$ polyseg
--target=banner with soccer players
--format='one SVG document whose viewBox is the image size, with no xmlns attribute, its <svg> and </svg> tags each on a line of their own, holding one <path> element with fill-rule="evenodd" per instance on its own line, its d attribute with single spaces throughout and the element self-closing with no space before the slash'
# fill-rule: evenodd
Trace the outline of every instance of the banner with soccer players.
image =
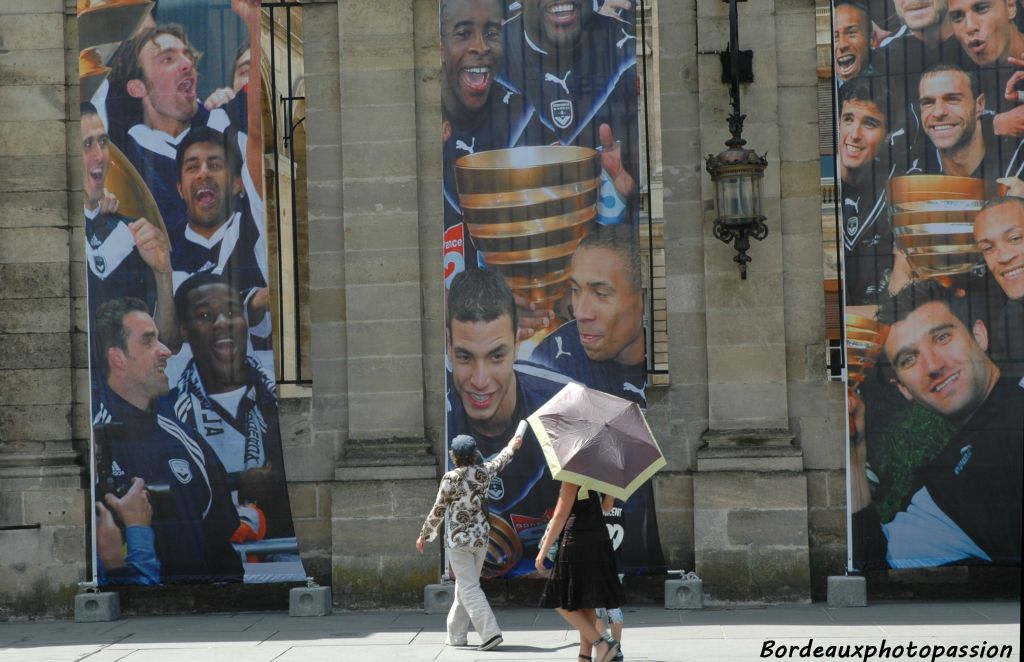
<svg viewBox="0 0 1024 662">
<path fill-rule="evenodd" d="M 78 16 L 84 228 L 90 347 L 93 575 L 98 585 L 292 581 L 305 579 L 287 493 L 273 362 L 261 162 L 260 1 L 159 0 L 78 0 Z"/>
<path fill-rule="evenodd" d="M 516 427 L 570 380 L 646 405 L 645 295 L 639 250 L 640 158 L 637 38 L 640 27 L 634 3 L 614 1 L 557 3 L 528 0 L 440 0 L 444 225 L 443 248 L 446 292 L 447 442 L 464 433 L 473 437 L 484 459 L 493 459 L 512 437 Z M 537 577 L 538 547 L 558 497 L 559 484 L 552 479 L 535 436 L 529 430 L 521 449 L 491 483 L 489 497 L 490 541 L 483 573 L 485 577 Z M 665 571 L 650 481 L 626 502 L 617 502 L 605 519 L 623 572 L 641 574 Z"/>
<path fill-rule="evenodd" d="M 848 381 L 848 566 L 852 570 L 970 564 L 1021 564 L 1022 440 L 1024 436 L 1024 151 L 1024 13 L 1016 0 L 893 0 L 833 0 L 838 178 L 844 258 L 845 334 Z"/>
</svg>

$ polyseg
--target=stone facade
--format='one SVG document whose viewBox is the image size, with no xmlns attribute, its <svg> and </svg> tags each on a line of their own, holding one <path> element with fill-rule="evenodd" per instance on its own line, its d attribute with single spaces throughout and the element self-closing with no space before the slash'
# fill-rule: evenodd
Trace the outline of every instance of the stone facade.
<svg viewBox="0 0 1024 662">
<path fill-rule="evenodd" d="M 755 82 L 742 88 L 748 144 L 768 153 L 765 196 L 770 235 L 752 247 L 749 279 L 741 282 L 729 248 L 711 236 L 712 190 L 701 156 L 724 148 L 728 95 L 716 54 L 728 41 L 727 5 L 718 0 L 658 1 L 661 140 L 670 385 L 650 389 L 650 420 L 670 463 L 654 482 L 663 547 L 670 567 L 699 571 L 710 604 L 824 598 L 825 578 L 845 565 L 843 389 L 825 378 L 813 3 L 808 0 L 775 0 L 740 4 L 740 46 L 753 49 Z M 438 578 L 438 557 L 417 555 L 412 544 L 436 489 L 444 421 L 439 62 L 436 0 L 304 0 L 304 22 L 311 330 L 312 396 L 285 400 L 281 408 L 286 460 L 296 527 L 309 572 L 322 583 L 331 583 L 336 605 L 418 605 L 424 585 Z M 78 144 L 75 3 L 70 0 L 6 0 L 0 4 L 0 384 L 0 615 L 66 612 L 78 581 L 86 580 L 86 486 L 87 386 Z M 711 441 L 752 437 L 741 461 Z"/>
</svg>

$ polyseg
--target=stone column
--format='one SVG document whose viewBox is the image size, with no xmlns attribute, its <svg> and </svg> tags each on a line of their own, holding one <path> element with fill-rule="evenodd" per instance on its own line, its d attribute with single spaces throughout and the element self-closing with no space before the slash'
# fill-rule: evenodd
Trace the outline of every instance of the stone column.
<svg viewBox="0 0 1024 662">
<path fill-rule="evenodd" d="M 0 4 L 0 128 L 0 550 L 0 616 L 68 613 L 78 582 L 85 579 L 87 506 L 83 494 L 84 480 L 78 452 L 85 444 L 72 445 L 76 392 L 73 386 L 85 363 L 83 308 L 72 290 L 71 263 L 73 229 L 82 225 L 81 211 L 69 221 L 69 209 L 81 209 L 80 195 L 69 196 L 69 188 L 80 189 L 80 152 L 67 146 L 78 144 L 77 121 L 67 124 L 68 106 L 77 103 L 77 85 L 68 88 L 65 76 L 65 45 L 78 42 L 72 26 L 66 40 L 64 0 L 8 0 Z M 87 434 L 87 425 L 74 428 L 79 438 Z"/>
<path fill-rule="evenodd" d="M 323 221 L 341 231 L 329 240 L 336 250 L 333 264 L 322 262 L 314 283 L 329 281 L 344 289 L 341 304 L 344 338 L 336 361 L 317 360 L 315 390 L 346 395 L 335 404 L 346 407 L 345 427 L 338 426 L 339 456 L 332 495 L 333 591 L 335 601 L 346 606 L 419 603 L 424 585 L 437 579 L 436 560 L 416 554 L 412 543 L 436 489 L 436 461 L 425 435 L 419 197 L 417 146 L 417 105 L 415 79 L 415 16 L 413 0 L 382 0 L 373 3 L 339 0 L 337 7 L 340 84 L 340 181 L 338 217 Z"/>
<path fill-rule="evenodd" d="M 791 431 L 789 393 L 788 328 L 786 312 L 786 215 L 794 211 L 787 201 L 803 181 L 808 159 L 801 151 L 795 159 L 783 112 L 787 86 L 800 79 L 801 59 L 793 57 L 801 33 L 793 23 L 808 19 L 807 44 L 814 40 L 813 6 L 793 10 L 777 1 L 739 4 L 740 48 L 753 50 L 754 84 L 740 86 L 742 112 L 748 114 L 743 133 L 749 147 L 769 155 L 763 184 L 764 210 L 770 230 L 766 240 L 753 242 L 747 280 L 741 280 L 733 247 L 713 238 L 711 223 L 714 217 L 713 186 L 706 174 L 703 179 L 704 221 L 704 286 L 707 336 L 708 427 L 694 477 L 695 563 L 710 603 L 810 599 L 807 523 L 807 485 L 800 448 Z M 701 154 L 721 152 L 728 134 L 726 118 L 731 108 L 717 55 L 703 55 L 699 61 Z M 729 48 L 728 4 L 717 0 L 697 0 L 698 50 L 711 51 Z"/>
</svg>

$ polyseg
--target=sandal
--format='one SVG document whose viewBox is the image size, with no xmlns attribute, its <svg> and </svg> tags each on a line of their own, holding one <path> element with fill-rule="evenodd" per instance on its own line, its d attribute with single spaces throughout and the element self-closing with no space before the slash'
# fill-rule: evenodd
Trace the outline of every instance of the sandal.
<svg viewBox="0 0 1024 662">
<path fill-rule="evenodd" d="M 619 642 L 610 636 L 605 635 L 592 642 L 592 647 L 594 648 L 595 658 L 594 662 L 611 662 L 618 652 L 620 647 Z M 607 649 L 604 655 L 597 659 L 596 653 L 598 645 L 602 643 L 606 645 Z"/>
<path fill-rule="evenodd" d="M 590 656 L 586 656 L 582 654 L 579 654 L 578 657 L 580 659 L 585 660 L 588 662 L 592 662 L 592 657 Z"/>
</svg>

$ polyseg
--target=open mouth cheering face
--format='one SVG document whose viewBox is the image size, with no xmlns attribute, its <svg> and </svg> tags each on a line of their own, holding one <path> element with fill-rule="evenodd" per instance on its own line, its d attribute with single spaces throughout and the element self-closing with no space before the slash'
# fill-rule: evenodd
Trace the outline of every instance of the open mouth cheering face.
<svg viewBox="0 0 1024 662">
<path fill-rule="evenodd" d="M 144 93 L 136 85 L 134 95 L 141 98 L 148 114 L 178 122 L 188 122 L 197 112 L 197 88 L 198 76 L 195 66 L 195 52 L 176 36 L 164 33 L 153 38 L 139 53 L 139 62 L 144 75 Z"/>
<path fill-rule="evenodd" d="M 834 24 L 835 64 L 836 74 L 841 80 L 846 81 L 862 73 L 867 66 L 869 57 L 870 37 L 870 23 L 867 16 L 858 8 L 849 4 L 836 7 L 834 15 Z"/>
<path fill-rule="evenodd" d="M 1013 21 L 1016 15 L 1016 0 L 950 0 L 948 14 L 956 37 L 965 51 L 977 65 L 987 65 L 1004 60 L 1009 53 L 1012 37 L 1017 31 Z"/>
<path fill-rule="evenodd" d="M 90 209 L 94 209 L 104 194 L 104 181 L 109 168 L 109 139 L 101 119 L 97 114 L 92 113 L 83 115 L 81 119 L 81 134 L 83 150 L 83 182 L 85 205 Z"/>
<path fill-rule="evenodd" d="M 574 47 L 578 41 L 584 27 L 593 13 L 593 3 L 589 0 L 524 0 L 523 5 L 523 13 L 524 27 L 532 39 L 544 50 Z"/>
<path fill-rule="evenodd" d="M 193 229 L 205 235 L 211 234 L 228 220 L 230 209 L 230 197 L 240 194 L 242 185 L 241 180 L 230 172 L 229 164 L 226 158 L 224 146 L 206 142 L 197 142 L 186 149 L 183 159 L 178 188 L 179 193 L 186 204 L 188 221 Z"/>
<path fill-rule="evenodd" d="M 476 112 L 485 105 L 503 56 L 502 11 L 498 0 L 444 0 L 442 11 L 442 37 L 445 102 L 450 115 L 457 115 L 460 109 L 452 106 L 457 103 L 463 111 Z"/>
<path fill-rule="evenodd" d="M 187 302 L 188 317 L 184 321 L 190 346 L 205 387 L 212 393 L 228 391 L 246 384 L 245 362 L 248 327 L 244 317 L 243 304 L 238 293 L 224 283 L 212 283 L 203 285 L 188 293 Z"/>
</svg>

